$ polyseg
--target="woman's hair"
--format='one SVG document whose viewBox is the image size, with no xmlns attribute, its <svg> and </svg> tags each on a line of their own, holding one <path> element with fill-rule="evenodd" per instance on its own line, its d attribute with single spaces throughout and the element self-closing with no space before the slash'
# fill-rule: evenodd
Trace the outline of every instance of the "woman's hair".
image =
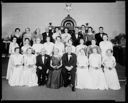
<svg viewBox="0 0 128 103">
<path fill-rule="evenodd" d="M 90 27 L 87 28 L 89 29 L 90 28 L 92 32 L 94 30 L 92 29 L 94 28 Z"/>
<path fill-rule="evenodd" d="M 66 26 L 64 29 L 65 31 L 65 29 L 69 30 Z"/>
<path fill-rule="evenodd" d="M 98 53 L 98 51 L 97 47 L 92 47 L 92 53 L 95 48 L 97 51 Z"/>
<path fill-rule="evenodd" d="M 58 30 L 61 28 L 57 27 L 55 27 L 55 30 L 58 28 Z"/>
<path fill-rule="evenodd" d="M 101 28 L 104 29 L 104 28 L 100 26 L 99 29 Z"/>
<path fill-rule="evenodd" d="M 112 49 L 108 49 L 107 48 L 106 53 L 109 51 L 112 53 L 113 53 L 113 50 Z"/>
<path fill-rule="evenodd" d="M 12 39 L 12 42 L 15 37 L 17 41 L 17 37 L 15 35 Z"/>
<path fill-rule="evenodd" d="M 84 51 L 85 54 L 85 52 L 84 47 L 83 49 L 82 47 L 79 51 L 79 52 Z"/>
<path fill-rule="evenodd" d="M 25 27 L 25 32 L 26 30 L 27 29 L 30 31 L 30 28 L 28 26 L 26 29 Z"/>
<path fill-rule="evenodd" d="M 37 34 L 37 29 L 39 29 L 40 32 L 40 28 L 37 28 L 36 28 L 33 33 L 36 34 Z"/>
<path fill-rule="evenodd" d="M 96 39 L 94 37 L 91 41 L 93 40 L 96 41 Z"/>
<path fill-rule="evenodd" d="M 84 25 L 81 25 L 81 29 L 82 27 L 83 26 L 85 27 L 83 28 L 87 27 Z"/>
<path fill-rule="evenodd" d="M 58 27 L 56 27 L 53 29 L 54 33 L 56 32 L 56 28 L 58 28 L 59 31 L 61 29 Z"/>
<path fill-rule="evenodd" d="M 15 53 L 18 48 L 20 53 L 20 48 L 19 47 L 15 47 L 14 49 Z"/>
<path fill-rule="evenodd" d="M 20 28 L 15 28 L 15 33 L 18 29 L 20 32 Z"/>
<path fill-rule="evenodd" d="M 33 50 L 30 46 L 29 49 L 28 47 L 26 51 L 27 53 L 30 48 L 33 53 Z"/>
<path fill-rule="evenodd" d="M 59 37 L 58 35 L 56 38 L 56 41 L 58 37 L 59 38 L 61 39 L 60 35 Z"/>
<path fill-rule="evenodd" d="M 107 36 L 108 39 L 108 36 L 109 35 L 105 34 L 102 36 Z"/>
<path fill-rule="evenodd" d="M 27 39 L 30 43 L 30 39 L 29 38 L 25 38 L 25 42 Z"/>
</svg>

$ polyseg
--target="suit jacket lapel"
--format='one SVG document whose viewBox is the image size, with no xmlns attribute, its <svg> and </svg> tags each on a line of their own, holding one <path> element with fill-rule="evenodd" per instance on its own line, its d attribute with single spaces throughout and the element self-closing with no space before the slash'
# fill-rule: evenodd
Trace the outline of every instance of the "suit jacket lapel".
<svg viewBox="0 0 128 103">
<path fill-rule="evenodd" d="M 67 59 L 68 63 L 70 63 L 72 59 L 72 52 L 69 60 L 68 59 L 68 53 L 67 55 Z"/>
<path fill-rule="evenodd" d="M 69 62 L 68 59 L 68 52 L 66 55 L 66 61 Z"/>
<path fill-rule="evenodd" d="M 72 52 L 69 60 L 69 64 L 72 60 Z"/>
</svg>

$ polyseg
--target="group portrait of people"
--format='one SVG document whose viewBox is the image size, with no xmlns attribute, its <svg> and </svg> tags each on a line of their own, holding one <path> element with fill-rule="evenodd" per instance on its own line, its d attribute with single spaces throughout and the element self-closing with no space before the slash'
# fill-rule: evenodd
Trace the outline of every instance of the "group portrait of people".
<svg viewBox="0 0 128 103">
<path fill-rule="evenodd" d="M 48 88 L 58 89 L 62 87 L 66 87 L 71 86 L 71 91 L 76 91 L 76 89 L 93 89 L 106 90 L 110 89 L 114 90 L 118 90 L 121 88 L 120 85 L 118 75 L 116 69 L 116 60 L 113 54 L 113 44 L 109 39 L 109 35 L 106 33 L 104 33 L 104 28 L 99 26 L 99 32 L 95 33 L 92 27 L 87 27 L 84 25 L 82 25 L 81 28 L 75 27 L 72 32 L 67 28 L 61 28 L 57 27 L 53 29 L 46 28 L 46 31 L 42 33 L 41 32 L 40 28 L 36 28 L 36 29 L 33 33 L 30 28 L 25 28 L 25 32 L 21 32 L 20 28 L 16 28 L 14 32 L 10 36 L 9 54 L 10 54 L 8 65 L 6 78 L 10 86 L 25 86 L 29 87 L 38 86 L 45 86 Z"/>
</svg>

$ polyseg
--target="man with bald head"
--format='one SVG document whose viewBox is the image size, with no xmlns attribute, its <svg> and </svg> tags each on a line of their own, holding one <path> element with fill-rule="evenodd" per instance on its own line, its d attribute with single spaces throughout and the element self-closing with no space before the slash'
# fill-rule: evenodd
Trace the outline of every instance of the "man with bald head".
<svg viewBox="0 0 128 103">
<path fill-rule="evenodd" d="M 47 72 L 50 68 L 50 56 L 46 54 L 46 51 L 44 47 L 43 49 L 42 47 L 41 52 L 36 58 L 37 74 L 38 78 L 38 84 L 39 86 L 44 85 L 45 85 L 46 82 Z"/>
</svg>

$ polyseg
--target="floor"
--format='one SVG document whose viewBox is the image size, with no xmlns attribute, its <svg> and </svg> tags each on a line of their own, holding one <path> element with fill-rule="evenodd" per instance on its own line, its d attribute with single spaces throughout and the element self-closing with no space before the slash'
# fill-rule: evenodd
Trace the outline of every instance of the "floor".
<svg viewBox="0 0 128 103">
<path fill-rule="evenodd" d="M 63 87 L 59 89 L 51 89 L 44 87 L 46 86 L 36 87 L 30 87 L 32 88 L 26 87 L 11 87 L 8 85 L 8 81 L 5 79 L 7 68 L 8 58 L 2 58 L 2 100 L 110 100 L 121 101 L 125 101 L 125 83 L 126 85 L 125 78 L 126 80 L 125 73 L 125 67 L 117 63 L 117 66 L 116 66 L 121 86 L 121 89 L 119 90 L 100 90 L 86 90 L 88 89 L 83 90 L 77 89 L 76 92 L 72 92 L 70 87 L 65 88 Z"/>
<path fill-rule="evenodd" d="M 63 87 L 59 88 L 61 89 L 50 89 L 44 86 L 38 87 L 39 86 L 35 87 L 13 87 L 9 86 L 7 80 L 3 79 L 2 80 L 2 100 L 108 100 L 121 101 L 125 101 L 125 83 L 123 82 L 119 83 L 121 84 L 121 89 L 119 90 L 93 90 L 83 89 L 85 90 L 76 89 L 76 91 L 74 92 L 72 92 L 70 87 L 65 88 Z"/>
</svg>

